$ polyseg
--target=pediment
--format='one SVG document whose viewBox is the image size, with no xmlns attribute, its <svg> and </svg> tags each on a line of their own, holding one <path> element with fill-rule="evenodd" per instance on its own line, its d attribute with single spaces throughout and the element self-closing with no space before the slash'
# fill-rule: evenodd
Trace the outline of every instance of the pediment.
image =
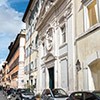
<svg viewBox="0 0 100 100">
<path fill-rule="evenodd" d="M 45 63 L 47 63 L 55 60 L 57 58 L 50 53 L 46 55 L 48 56 L 45 57 Z"/>
</svg>

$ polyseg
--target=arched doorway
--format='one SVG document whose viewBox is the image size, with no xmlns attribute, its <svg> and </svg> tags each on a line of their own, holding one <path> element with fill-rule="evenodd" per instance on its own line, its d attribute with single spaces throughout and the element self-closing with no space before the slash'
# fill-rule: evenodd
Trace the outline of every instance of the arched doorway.
<svg viewBox="0 0 100 100">
<path fill-rule="evenodd" d="M 95 60 L 90 63 L 89 66 L 91 73 L 92 78 L 94 86 L 95 91 L 96 90 L 100 90 L 100 59 L 99 58 Z"/>
</svg>

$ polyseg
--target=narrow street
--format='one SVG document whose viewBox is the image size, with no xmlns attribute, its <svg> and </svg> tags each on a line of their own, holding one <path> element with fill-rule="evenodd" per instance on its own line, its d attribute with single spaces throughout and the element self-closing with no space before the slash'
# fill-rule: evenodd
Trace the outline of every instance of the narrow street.
<svg viewBox="0 0 100 100">
<path fill-rule="evenodd" d="M 2 91 L 0 91 L 0 100 L 7 100 L 6 97 L 6 95 L 5 97 Z"/>
<path fill-rule="evenodd" d="M 0 0 L 0 90 L 0 100 L 9 100 L 7 99 L 13 100 L 20 99 L 24 100 L 38 98 L 44 100 L 76 100 L 80 99 L 89 100 L 100 100 L 100 0 Z M 95 91 L 95 97 L 93 96 Z"/>
</svg>

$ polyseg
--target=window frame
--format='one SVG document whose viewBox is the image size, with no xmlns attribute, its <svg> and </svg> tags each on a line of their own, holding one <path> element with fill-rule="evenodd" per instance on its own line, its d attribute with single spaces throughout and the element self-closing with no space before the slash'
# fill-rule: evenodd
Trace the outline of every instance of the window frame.
<svg viewBox="0 0 100 100">
<path fill-rule="evenodd" d="M 66 23 L 64 22 L 60 24 L 60 36 L 61 38 L 60 38 L 60 45 L 63 45 L 64 44 L 67 43 L 67 31 L 66 31 Z M 65 29 L 64 29 L 65 31 L 64 32 L 62 31 L 62 27 L 65 27 Z M 63 39 L 65 39 L 64 41 Z M 65 35 L 64 35 L 65 34 Z M 64 35 L 64 36 L 63 36 Z M 64 36 L 65 36 L 65 37 Z M 63 37 L 64 37 L 64 38 Z"/>
<path fill-rule="evenodd" d="M 60 33 L 60 45 L 63 45 L 68 42 L 68 39 L 67 34 L 68 36 L 67 29 L 67 23 L 66 18 L 67 17 L 63 16 L 59 19 L 59 27 L 60 31 L 59 29 Z M 64 37 L 65 41 L 63 39 L 63 34 L 65 33 L 65 39 Z M 62 32 L 62 27 L 64 27 L 64 31 L 66 32 Z"/>
<path fill-rule="evenodd" d="M 99 19 L 100 13 L 99 14 L 100 9 L 99 11 L 100 7 L 99 9 L 100 1 L 98 0 L 96 0 L 97 8 L 96 7 L 97 11 L 97 17 L 96 15 L 97 19 L 97 23 L 96 23 L 92 25 L 90 25 L 89 18 L 87 17 L 89 17 L 88 13 L 88 9 L 89 5 L 92 5 L 90 4 L 94 2 L 94 0 L 88 0 L 87 2 L 87 0 L 83 2 L 84 7 L 83 5 L 83 10 L 84 14 L 83 12 L 84 16 L 84 30 L 86 31 L 97 24 L 100 23 L 100 17 Z"/>
<path fill-rule="evenodd" d="M 35 39 L 35 48 L 39 48 L 38 47 L 39 36 L 38 33 Z"/>
<path fill-rule="evenodd" d="M 61 30 L 62 40 L 61 39 L 62 44 L 66 42 L 66 28 L 65 23 L 61 26 Z"/>
</svg>

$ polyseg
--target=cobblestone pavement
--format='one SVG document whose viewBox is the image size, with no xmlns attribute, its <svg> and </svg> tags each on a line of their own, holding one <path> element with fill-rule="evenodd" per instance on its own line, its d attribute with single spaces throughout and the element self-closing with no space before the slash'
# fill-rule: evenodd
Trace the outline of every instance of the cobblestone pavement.
<svg viewBox="0 0 100 100">
<path fill-rule="evenodd" d="M 0 91 L 0 100 L 7 100 L 6 96 L 4 95 L 2 91 Z M 15 97 L 14 99 L 13 96 L 11 100 L 15 100 Z"/>
<path fill-rule="evenodd" d="M 4 95 L 2 91 L 0 91 L 0 100 L 7 100 L 5 95 Z"/>
</svg>

